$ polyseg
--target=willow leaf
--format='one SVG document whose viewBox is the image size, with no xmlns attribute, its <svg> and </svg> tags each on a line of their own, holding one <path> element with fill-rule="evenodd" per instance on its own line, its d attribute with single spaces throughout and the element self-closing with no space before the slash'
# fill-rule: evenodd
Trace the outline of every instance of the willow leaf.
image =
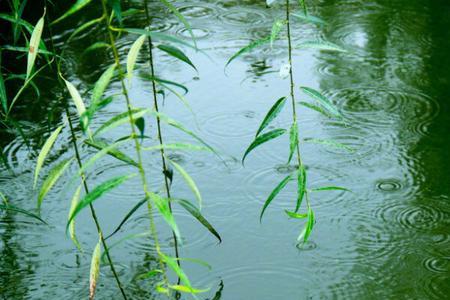
<svg viewBox="0 0 450 300">
<path fill-rule="evenodd" d="M 271 193 L 265 202 L 262 209 L 260 216 L 260 223 L 261 221 L 265 211 L 269 205 L 272 201 L 278 194 L 287 184 L 292 178 L 292 174 L 286 176 L 275 188 Z"/>
<path fill-rule="evenodd" d="M 43 183 L 39 193 L 38 196 L 38 203 L 37 206 L 39 211 L 44 198 L 47 194 L 64 172 L 70 164 L 72 162 L 73 158 L 70 159 L 67 159 L 62 161 L 55 166 L 55 167 L 50 170 L 49 174 Z"/>
<path fill-rule="evenodd" d="M 190 287 L 182 285 L 169 285 L 169 288 L 173 290 L 175 290 L 181 292 L 194 294 L 203 293 L 209 291 L 209 289 L 197 289 Z"/>
<path fill-rule="evenodd" d="M 301 90 L 306 94 L 310 96 L 314 99 L 318 101 L 326 110 L 334 116 L 336 116 L 340 117 L 341 115 L 337 109 L 332 102 L 318 91 L 312 88 L 306 87 L 301 87 Z"/>
<path fill-rule="evenodd" d="M 291 218 L 298 219 L 302 219 L 307 218 L 308 214 L 301 214 L 287 210 L 285 210 L 285 213 Z"/>
<path fill-rule="evenodd" d="M 325 41 L 306 41 L 301 43 L 296 46 L 297 49 L 313 49 L 324 50 L 340 52 L 347 52 L 345 49 L 333 43 Z"/>
<path fill-rule="evenodd" d="M 242 160 L 242 164 L 243 164 L 246 157 L 249 153 L 257 147 L 264 143 L 280 136 L 284 134 L 287 131 L 284 129 L 276 129 L 271 131 L 270 131 L 259 136 L 252 142 L 245 152 L 243 157 Z"/>
<path fill-rule="evenodd" d="M 77 0 L 71 7 L 68 11 L 67 11 L 60 17 L 51 23 L 51 25 L 53 25 L 57 23 L 71 15 L 77 12 L 90 3 L 93 0 Z"/>
<path fill-rule="evenodd" d="M 313 191 L 326 191 L 335 190 L 351 192 L 352 191 L 348 189 L 343 187 L 335 186 L 325 186 L 327 187 L 314 188 L 310 190 Z"/>
<path fill-rule="evenodd" d="M 129 52 L 128 51 L 127 60 L 127 75 L 129 80 L 131 80 L 136 61 L 141 48 L 146 38 L 146 35 L 141 35 L 132 45 Z"/>
<path fill-rule="evenodd" d="M 97 136 L 120 125 L 124 124 L 129 122 L 129 113 L 127 112 L 123 112 L 113 117 L 102 125 L 94 132 L 93 136 Z M 148 110 L 150 109 L 132 109 L 131 112 L 134 120 L 143 116 L 150 111 Z"/>
<path fill-rule="evenodd" d="M 276 118 L 283 108 L 287 98 L 285 97 L 281 97 L 281 98 L 277 100 L 273 106 L 271 108 L 263 120 L 261 124 L 256 133 L 255 137 L 257 137 L 259 134 L 261 132 Z"/>
<path fill-rule="evenodd" d="M 160 255 L 162 260 L 166 263 L 168 267 L 174 271 L 182 283 L 186 286 L 192 289 L 192 287 L 190 281 L 185 273 L 177 263 L 177 262 L 174 258 L 167 256 L 164 254 L 160 252 L 159 255 Z"/>
<path fill-rule="evenodd" d="M 33 31 L 30 39 L 28 55 L 27 64 L 26 80 L 30 77 L 32 70 L 33 69 L 36 57 L 39 50 L 39 46 L 41 41 L 41 37 L 43 30 L 44 24 L 45 12 L 44 10 L 44 15 L 40 18 Z"/>
<path fill-rule="evenodd" d="M 177 43 L 191 48 L 196 49 L 196 47 L 186 42 L 185 41 L 174 36 L 158 32 L 149 31 L 144 29 L 132 28 L 123 28 L 125 29 L 120 29 L 122 30 L 129 33 L 148 36 L 152 38 L 152 40 L 159 40 L 166 41 L 174 43 Z"/>
<path fill-rule="evenodd" d="M 299 209 L 303 200 L 306 190 L 306 181 L 307 179 L 306 170 L 304 166 L 305 165 L 301 165 L 297 171 L 297 199 L 296 203 L 295 212 L 298 212 Z"/>
<path fill-rule="evenodd" d="M 173 161 L 169 159 L 168 160 L 180 174 L 183 178 L 196 197 L 198 201 L 199 208 L 201 209 L 202 205 L 202 198 L 199 190 L 195 182 L 190 175 L 186 172 L 182 166 Z"/>
<path fill-rule="evenodd" d="M 174 5 L 170 2 L 166 0 L 160 0 L 176 17 L 180 20 L 188 31 L 194 43 L 195 47 L 197 47 L 196 42 L 196 38 L 192 30 L 192 28 L 190 24 L 189 23 Z"/>
<path fill-rule="evenodd" d="M 78 115 L 81 117 L 86 110 L 86 108 L 84 103 L 79 92 L 78 91 L 72 83 L 68 81 L 63 78 L 64 81 L 70 94 L 73 101 L 77 109 Z"/>
<path fill-rule="evenodd" d="M 264 44 L 270 42 L 270 37 L 266 37 L 268 38 L 259 39 L 252 42 L 246 46 L 242 48 L 231 57 L 227 62 L 225 66 L 225 68 L 235 59 L 245 53 L 249 52 L 255 48 Z"/>
<path fill-rule="evenodd" d="M 186 150 L 207 151 L 212 151 L 208 148 L 203 146 L 201 146 L 185 143 L 171 143 L 169 144 L 161 144 L 149 147 L 145 147 L 141 148 L 142 150 L 147 151 L 155 151 L 163 149 L 166 150 Z"/>
<path fill-rule="evenodd" d="M 19 213 L 35 219 L 47 225 L 48 225 L 42 218 L 35 214 L 31 212 L 20 208 L 9 204 L 0 204 L 0 210 L 10 211 L 15 213 Z"/>
<path fill-rule="evenodd" d="M 39 174 L 47 156 L 56 140 L 64 125 L 62 125 L 55 129 L 46 141 L 43 146 L 38 156 L 37 162 L 34 175 L 34 182 L 33 187 L 35 190 L 38 180 Z"/>
<path fill-rule="evenodd" d="M 99 240 L 94 249 L 91 260 L 90 274 L 89 285 L 89 300 L 93 300 L 95 296 L 95 292 L 100 272 L 100 268 L 101 248 L 101 241 Z"/>
<path fill-rule="evenodd" d="M 180 245 L 182 241 L 179 229 L 175 221 L 175 219 L 173 215 L 169 206 L 169 199 L 162 197 L 157 194 L 153 193 L 149 193 L 150 199 L 155 205 L 158 209 L 162 216 L 166 222 L 171 228 L 176 238 L 179 241 Z"/>
<path fill-rule="evenodd" d="M 279 34 L 283 28 L 286 23 L 286 21 L 284 20 L 277 20 L 273 22 L 270 38 L 270 46 L 272 49 L 274 41 L 276 40 Z"/>
<path fill-rule="evenodd" d="M 0 52 L 0 102 L 3 109 L 4 113 L 7 113 L 8 109 L 7 98 L 6 88 L 5 87 L 3 75 L 1 69 L 2 71 L 1 64 L 1 50 Z"/>
<path fill-rule="evenodd" d="M 298 103 L 308 108 L 318 112 L 329 118 L 333 118 L 334 116 L 332 115 L 323 108 L 316 105 L 305 102 L 300 102 Z"/>
<path fill-rule="evenodd" d="M 131 218 L 134 213 L 144 204 L 149 200 L 146 198 L 144 198 L 131 208 L 131 209 L 125 216 L 113 232 L 104 239 L 107 239 L 111 237 L 119 231 L 122 227 L 128 220 L 130 218 Z"/>
<path fill-rule="evenodd" d="M 175 86 L 182 89 L 185 93 L 185 95 L 189 91 L 187 87 L 180 83 L 164 79 L 154 76 L 150 76 L 146 75 L 148 76 L 144 76 L 144 78 L 148 79 L 160 84 L 166 84 Z"/>
<path fill-rule="evenodd" d="M 105 193 L 115 188 L 127 180 L 135 176 L 135 174 L 130 174 L 132 175 L 128 175 L 118 176 L 113 178 L 106 181 L 94 188 L 91 192 L 84 196 L 84 198 L 80 200 L 69 217 L 66 227 L 66 232 L 70 224 L 79 213 L 81 211 L 90 204 L 95 201 Z"/>
<path fill-rule="evenodd" d="M 186 63 L 196 70 L 197 72 L 197 69 L 190 59 L 179 49 L 175 47 L 169 45 L 165 45 L 161 44 L 162 45 L 158 45 L 157 48 L 175 58 Z"/>
<path fill-rule="evenodd" d="M 128 139 L 130 138 L 128 137 L 125 139 L 123 139 L 119 141 L 112 145 L 109 145 L 105 142 L 99 139 L 85 140 L 85 143 L 90 146 L 99 150 L 101 150 L 102 154 L 98 154 L 100 155 L 95 159 L 100 158 L 103 153 L 102 151 L 106 151 L 107 154 L 117 159 L 135 167 L 139 167 L 138 163 L 121 151 L 114 148 L 119 145 L 119 143 Z M 89 165 L 90 162 L 86 163 Z"/>
<path fill-rule="evenodd" d="M 75 229 L 75 220 L 72 220 L 69 225 L 69 231 L 70 237 L 73 242 L 77 248 L 81 251 L 81 246 L 76 236 Z M 71 205 L 69 213 L 69 217 L 72 214 L 75 208 L 78 203 L 80 196 L 82 185 L 80 185 L 75 192 L 73 196 L 71 201 Z"/>
<path fill-rule="evenodd" d="M 290 151 L 288 161 L 287 163 L 289 164 L 292 158 L 296 148 L 298 145 L 298 140 L 299 142 L 298 135 L 298 129 L 297 122 L 295 119 L 292 125 L 291 124 L 290 133 Z"/>
<path fill-rule="evenodd" d="M 303 141 L 313 143 L 320 144 L 333 147 L 336 148 L 345 150 L 349 152 L 354 152 L 356 151 L 352 148 L 344 144 L 337 142 L 333 140 L 325 139 L 306 138 Z"/>
<path fill-rule="evenodd" d="M 179 204 L 187 211 L 196 219 L 212 234 L 220 241 L 218 242 L 222 242 L 222 240 L 219 234 L 211 224 L 204 218 L 199 209 L 192 204 L 188 201 L 183 199 L 171 199 L 175 202 Z"/>
</svg>

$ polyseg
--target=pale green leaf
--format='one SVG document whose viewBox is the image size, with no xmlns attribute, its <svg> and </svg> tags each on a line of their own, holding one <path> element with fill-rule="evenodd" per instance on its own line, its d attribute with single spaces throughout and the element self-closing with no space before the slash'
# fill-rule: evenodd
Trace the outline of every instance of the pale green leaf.
<svg viewBox="0 0 450 300">
<path fill-rule="evenodd" d="M 317 191 L 329 191 L 333 190 L 344 191 L 350 192 L 352 191 L 348 189 L 343 187 L 335 186 L 325 186 L 327 187 L 314 188 L 310 190 L 314 192 Z"/>
<path fill-rule="evenodd" d="M 69 230 L 70 237 L 73 242 L 77 248 L 81 251 L 81 246 L 76 236 L 75 227 L 75 220 L 70 221 Z M 80 185 L 75 192 L 72 198 L 71 203 L 69 214 L 69 216 L 72 214 L 75 208 L 78 203 L 80 196 L 82 185 Z"/>
<path fill-rule="evenodd" d="M 287 176 L 286 176 L 274 189 L 266 200 L 263 206 L 260 216 L 260 223 L 261 221 L 265 211 L 269 205 L 272 201 L 278 194 L 287 184 L 292 178 L 292 174 L 291 174 Z"/>
<path fill-rule="evenodd" d="M 169 203 L 170 200 L 155 193 L 149 192 L 150 199 L 155 205 L 158 209 L 162 216 L 166 222 L 171 228 L 176 238 L 179 241 L 180 245 L 182 241 L 181 238 L 180 232 L 170 208 Z"/>
<path fill-rule="evenodd" d="M 181 292 L 194 294 L 203 293 L 209 291 L 209 289 L 197 289 L 190 287 L 182 285 L 169 285 L 169 288 L 173 290 L 175 290 Z"/>
<path fill-rule="evenodd" d="M 93 136 L 96 136 L 101 134 L 118 126 L 129 122 L 129 112 L 123 112 L 123 113 L 116 115 L 106 122 L 101 126 L 94 132 Z M 140 118 L 150 111 L 149 109 L 133 109 L 130 111 L 134 119 Z"/>
<path fill-rule="evenodd" d="M 68 90 L 75 105 L 77 109 L 78 115 L 81 117 L 86 110 L 85 104 L 84 103 L 82 99 L 80 94 L 76 88 L 72 83 L 68 81 L 63 78 L 63 80 L 64 80 Z"/>
<path fill-rule="evenodd" d="M 40 18 L 33 31 L 30 39 L 28 56 L 27 65 L 26 80 L 30 77 L 32 70 L 34 66 L 35 60 L 39 50 L 39 46 L 41 41 L 41 36 L 43 31 L 44 25 L 45 12 L 44 10 L 44 15 Z"/>
<path fill-rule="evenodd" d="M 273 22 L 270 38 L 270 46 L 272 49 L 274 41 L 276 40 L 279 34 L 286 23 L 286 21 L 284 20 L 277 20 Z"/>
<path fill-rule="evenodd" d="M 182 166 L 173 161 L 169 159 L 168 160 L 180 174 L 183 178 L 196 197 L 198 201 L 199 208 L 201 209 L 202 205 L 202 198 L 199 190 L 195 182 L 190 175 L 186 172 Z"/>
<path fill-rule="evenodd" d="M 128 51 L 127 60 L 127 76 L 129 80 L 131 80 L 133 72 L 136 62 L 139 52 L 146 38 L 146 35 L 141 35 L 132 45 L 129 52 Z"/>
<path fill-rule="evenodd" d="M 352 148 L 344 144 L 337 142 L 333 140 L 325 139 L 307 138 L 305 138 L 304 141 L 307 142 L 311 143 L 320 144 L 333 147 L 338 149 L 342 149 L 347 151 L 350 152 L 354 152 L 356 151 Z"/>
<path fill-rule="evenodd" d="M 324 50 L 340 52 L 347 52 L 345 49 L 333 43 L 325 41 L 306 41 L 301 43 L 296 46 L 297 49 L 311 49 Z"/>
<path fill-rule="evenodd" d="M 301 90 L 306 94 L 310 96 L 315 100 L 319 102 L 328 112 L 334 116 L 340 117 L 341 115 L 337 109 L 332 102 L 318 91 L 312 88 L 306 87 L 301 87 Z"/>
<path fill-rule="evenodd" d="M 101 241 L 99 240 L 95 248 L 94 249 L 91 260 L 90 274 L 89 281 L 89 300 L 93 300 L 95 296 L 95 292 L 98 281 L 98 280 L 100 273 L 100 268 L 101 246 Z"/>
<path fill-rule="evenodd" d="M 302 202 L 306 191 L 306 183 L 307 177 L 306 170 L 304 166 L 305 165 L 301 165 L 297 171 L 297 199 L 296 203 L 295 212 L 297 212 L 300 208 Z"/>
<path fill-rule="evenodd" d="M 290 218 L 299 219 L 307 218 L 308 215 L 303 213 L 301 214 L 287 210 L 285 210 L 285 212 Z"/>
<path fill-rule="evenodd" d="M 129 139 L 129 137 L 128 137 L 124 139 L 123 139 L 112 145 L 109 145 L 105 142 L 101 140 L 97 139 L 85 140 L 86 144 L 101 151 L 102 154 L 100 154 L 96 157 L 94 161 L 101 157 L 104 153 L 103 150 L 105 150 L 107 154 L 117 159 L 135 167 L 139 166 L 137 162 L 121 151 L 115 148 L 120 144 L 118 143 Z M 109 148 L 106 150 L 104 149 Z M 89 164 L 90 162 L 86 163 Z"/>
<path fill-rule="evenodd" d="M 227 62 L 225 66 L 226 67 L 235 59 L 243 54 L 244 54 L 251 51 L 255 48 L 264 44 L 270 42 L 270 37 L 266 37 L 268 38 L 259 39 L 252 42 L 246 46 L 242 48 L 231 57 Z"/>
<path fill-rule="evenodd" d="M 69 159 L 67 159 L 62 161 L 55 166 L 55 167 L 50 170 L 49 174 L 42 184 L 40 191 L 38 195 L 38 210 L 40 210 L 41 205 L 44 198 L 47 194 L 64 172 L 70 164 L 72 162 L 73 158 Z"/>
</svg>

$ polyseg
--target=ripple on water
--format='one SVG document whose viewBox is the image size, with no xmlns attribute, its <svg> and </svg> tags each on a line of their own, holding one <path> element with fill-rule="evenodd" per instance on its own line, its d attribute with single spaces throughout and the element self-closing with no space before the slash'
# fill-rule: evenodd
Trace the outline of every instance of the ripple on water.
<svg viewBox="0 0 450 300">
<path fill-rule="evenodd" d="M 254 135 L 254 129 L 257 123 L 255 119 L 255 112 L 250 110 L 246 110 L 238 112 L 235 111 L 221 112 L 213 114 L 208 114 L 208 117 L 202 121 L 200 126 L 204 132 L 213 138 L 240 138 L 249 137 Z M 230 122 L 231 119 L 234 122 Z"/>
<path fill-rule="evenodd" d="M 262 13 L 251 10 L 246 9 L 242 8 L 238 10 L 234 9 L 229 9 L 218 17 L 226 24 L 233 25 L 248 25 L 250 19 L 252 25 L 260 24 L 266 20 L 266 15 Z"/>
<path fill-rule="evenodd" d="M 191 28 L 191 32 L 189 29 L 185 28 L 182 28 L 176 31 L 177 34 L 186 39 L 192 39 L 192 36 L 196 39 L 203 39 L 208 37 L 212 34 L 211 33 L 209 29 L 201 28 Z M 191 34 L 192 31 L 192 35 Z"/>
<path fill-rule="evenodd" d="M 183 15 L 184 16 L 188 18 L 193 18 L 198 19 L 207 17 L 210 18 L 214 18 L 217 14 L 217 12 L 215 8 L 209 6 L 203 5 L 186 5 L 188 6 L 183 6 L 178 8 L 178 9 Z"/>
</svg>

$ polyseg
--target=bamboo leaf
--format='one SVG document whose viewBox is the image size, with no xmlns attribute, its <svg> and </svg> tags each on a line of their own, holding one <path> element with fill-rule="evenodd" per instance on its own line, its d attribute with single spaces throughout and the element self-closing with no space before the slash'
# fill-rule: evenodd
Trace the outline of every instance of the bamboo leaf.
<svg viewBox="0 0 450 300">
<path fill-rule="evenodd" d="M 49 174 L 42 184 L 41 189 L 38 196 L 38 202 L 37 207 L 39 211 L 44 198 L 47 194 L 64 172 L 70 164 L 72 162 L 73 158 L 70 159 L 67 159 L 62 161 L 55 166 L 55 167 L 50 170 Z"/>
<path fill-rule="evenodd" d="M 93 0 L 77 0 L 71 7 L 68 11 L 67 11 L 60 17 L 51 23 L 51 25 L 54 25 L 64 19 L 73 14 L 77 12 L 90 3 Z"/>
<path fill-rule="evenodd" d="M 340 117 L 341 115 L 337 109 L 332 102 L 318 91 L 314 89 L 307 87 L 301 87 L 301 90 L 306 94 L 310 96 L 317 101 L 330 113 L 334 116 Z"/>
<path fill-rule="evenodd" d="M 256 133 L 255 137 L 256 137 L 276 118 L 283 108 L 287 98 L 285 97 L 281 97 L 281 98 L 277 100 L 273 106 L 272 106 L 262 122 Z"/>
<path fill-rule="evenodd" d="M 307 218 L 308 214 L 301 214 L 287 210 L 285 210 L 285 212 L 290 218 L 299 219 Z"/>
<path fill-rule="evenodd" d="M 296 203 L 295 212 L 299 212 L 298 211 L 300 207 L 306 191 L 306 181 L 307 179 L 306 170 L 304 166 L 305 165 L 301 165 L 297 171 L 297 199 Z"/>
<path fill-rule="evenodd" d="M 104 239 L 107 239 L 111 237 L 118 232 L 121 228 L 136 211 L 144 204 L 149 200 L 146 198 L 144 198 L 135 205 L 132 208 L 125 216 L 113 232 Z"/>
<path fill-rule="evenodd" d="M 273 22 L 270 38 L 270 46 L 272 49 L 274 41 L 276 40 L 279 34 L 286 23 L 286 21 L 284 20 L 277 20 Z"/>
<path fill-rule="evenodd" d="M 130 174 L 132 175 L 128 175 L 118 176 L 113 178 L 106 181 L 94 188 L 91 192 L 84 196 L 84 198 L 80 200 L 69 217 L 68 221 L 66 225 L 66 232 L 71 222 L 84 208 L 90 204 L 95 201 L 105 193 L 115 188 L 127 180 L 135 176 L 135 174 Z"/>
<path fill-rule="evenodd" d="M 93 136 L 96 136 L 101 134 L 118 126 L 129 122 L 129 113 L 127 112 L 123 112 L 123 113 L 116 115 L 106 122 L 96 130 L 93 134 Z M 133 117 L 133 119 L 137 119 L 143 116 L 151 110 L 147 109 L 131 109 L 131 113 Z"/>
<path fill-rule="evenodd" d="M 146 35 L 141 35 L 132 45 L 129 52 L 128 51 L 127 60 L 127 75 L 129 80 L 131 80 L 133 72 L 139 52 L 146 38 Z"/>
<path fill-rule="evenodd" d="M 151 192 L 149 193 L 150 199 L 155 205 L 156 206 L 166 222 L 171 228 L 176 238 L 179 241 L 180 245 L 182 241 L 179 229 L 175 221 L 175 219 L 173 215 L 169 206 L 169 203 L 170 199 L 164 198 L 160 196 L 157 194 Z"/>
<path fill-rule="evenodd" d="M 89 287 L 89 300 L 93 300 L 95 296 L 95 291 L 97 284 L 100 272 L 100 266 L 101 248 L 101 244 L 100 239 L 94 249 L 91 260 Z"/>
<path fill-rule="evenodd" d="M 196 43 L 196 39 L 195 35 L 194 35 L 190 24 L 189 23 L 174 5 L 170 2 L 166 0 L 160 0 L 176 17 L 180 20 L 188 31 L 194 43 L 195 47 L 197 47 Z"/>
<path fill-rule="evenodd" d="M 218 239 L 221 244 L 222 240 L 219 234 L 211 224 L 206 220 L 198 209 L 192 204 L 188 201 L 183 199 L 172 199 L 173 201 L 178 203 L 196 219 L 212 234 Z"/>
<path fill-rule="evenodd" d="M 45 10 L 44 13 L 42 17 L 40 18 L 33 31 L 30 39 L 27 64 L 26 80 L 30 77 L 32 70 L 33 69 L 36 57 L 39 50 L 39 46 L 41 41 L 41 37 L 43 30 L 44 24 Z"/>
<path fill-rule="evenodd" d="M 242 48 L 231 57 L 227 62 L 225 66 L 225 68 L 234 60 L 241 55 L 251 51 L 255 48 L 260 46 L 266 43 L 270 42 L 270 37 L 267 38 L 259 39 L 252 42 L 246 46 Z"/>
<path fill-rule="evenodd" d="M 55 129 L 46 141 L 43 146 L 38 156 L 37 162 L 35 170 L 34 179 L 33 189 L 37 188 L 36 187 L 40 171 L 44 163 L 47 156 L 51 149 L 59 134 L 64 126 L 65 125 L 62 125 Z"/>
<path fill-rule="evenodd" d="M 165 45 L 161 44 L 162 45 L 158 45 L 157 48 L 173 57 L 186 63 L 196 70 L 197 72 L 197 69 L 190 59 L 179 49 L 175 47 L 169 45 Z"/>
<path fill-rule="evenodd" d="M 324 50 L 340 52 L 347 52 L 345 49 L 333 43 L 325 41 L 308 41 L 300 43 L 295 47 L 298 49 L 311 49 Z"/>
<path fill-rule="evenodd" d="M 135 167 L 138 167 L 138 163 L 121 151 L 114 148 L 119 145 L 120 142 L 130 139 L 129 138 L 128 136 L 127 138 L 119 141 L 114 144 L 110 145 L 103 141 L 98 139 L 87 140 L 83 141 L 88 145 L 99 150 L 101 150 L 101 154 L 98 154 L 98 155 L 95 160 L 101 157 L 105 151 L 108 155 L 109 155 L 117 159 Z M 87 164 L 91 163 L 89 161 Z"/>
<path fill-rule="evenodd" d="M 276 138 L 284 134 L 287 131 L 284 129 L 276 129 L 271 131 L 270 131 L 259 136 L 252 142 L 245 152 L 243 157 L 242 160 L 242 164 L 243 164 L 246 157 L 249 153 L 257 147 L 266 142 Z"/>
<path fill-rule="evenodd" d="M 286 176 L 275 188 L 271 193 L 265 202 L 262 209 L 260 216 L 260 223 L 261 221 L 265 211 L 269 205 L 272 201 L 278 194 L 287 184 L 292 178 L 292 174 Z"/>
<path fill-rule="evenodd" d="M 199 208 L 201 209 L 202 205 L 202 198 L 199 190 L 195 182 L 192 178 L 180 165 L 169 159 L 167 159 L 175 168 L 178 171 L 185 181 L 196 197 L 198 201 Z"/>
<path fill-rule="evenodd" d="M 338 190 L 343 191 L 352 192 L 352 191 L 346 188 L 337 186 L 325 186 L 327 187 L 314 188 L 310 190 L 314 192 L 317 191 L 323 191 Z"/>
<path fill-rule="evenodd" d="M 288 160 L 287 164 L 289 164 L 292 158 L 295 151 L 296 147 L 298 147 L 298 140 L 299 142 L 298 135 L 298 129 L 297 122 L 295 119 L 290 129 L 290 151 Z"/>
<path fill-rule="evenodd" d="M 356 151 L 352 148 L 344 144 L 337 142 L 333 140 L 325 139 L 306 138 L 305 137 L 304 141 L 307 142 L 329 146 L 336 148 L 345 150 L 349 152 L 354 152 Z"/>
<path fill-rule="evenodd" d="M 69 225 L 69 231 L 70 237 L 73 242 L 77 248 L 81 251 L 81 246 L 76 236 L 75 229 L 75 220 L 72 220 Z M 78 203 L 80 196 L 82 185 L 80 185 L 75 192 L 72 198 L 71 203 L 69 214 L 69 216 L 72 214 L 75 208 Z"/>
</svg>

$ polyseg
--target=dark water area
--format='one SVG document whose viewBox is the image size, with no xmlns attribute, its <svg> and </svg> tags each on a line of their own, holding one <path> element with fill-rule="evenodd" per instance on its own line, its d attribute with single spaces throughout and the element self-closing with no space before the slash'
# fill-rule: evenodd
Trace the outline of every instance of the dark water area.
<svg viewBox="0 0 450 300">
<path fill-rule="evenodd" d="M 272 49 L 262 47 L 236 60 L 223 72 L 227 59 L 250 41 L 270 35 L 273 20 L 284 15 L 283 5 L 267 9 L 263 1 L 177 1 L 176 5 L 191 24 L 199 46 L 208 56 L 184 49 L 197 67 L 198 73 L 166 55 L 158 53 L 155 66 L 159 76 L 181 82 L 189 88 L 187 97 L 195 116 L 171 95 L 166 98 L 162 111 L 189 126 L 224 155 L 227 167 L 212 154 L 175 152 L 170 157 L 185 168 L 197 182 L 204 198 L 203 213 L 223 236 L 221 245 L 182 210 L 175 209 L 175 214 L 185 240 L 181 252 L 182 256 L 202 259 L 211 265 L 211 270 L 196 264 L 183 265 L 194 286 L 212 288 L 199 299 L 211 299 L 220 294 L 222 299 L 448 299 L 450 294 L 450 85 L 450 1 L 376 1 L 324 0 L 310 2 L 310 13 L 328 21 L 327 27 L 293 22 L 293 43 L 314 39 L 326 39 L 349 49 L 347 53 L 307 50 L 294 50 L 295 83 L 320 89 L 334 102 L 349 124 L 341 125 L 303 107 L 298 111 L 300 136 L 335 140 L 356 149 L 356 154 L 311 143 L 302 143 L 302 156 L 308 170 L 310 187 L 336 185 L 348 187 L 353 193 L 334 191 L 318 193 L 312 201 L 317 221 L 309 242 L 301 250 L 294 245 L 302 225 L 285 217 L 283 209 L 292 209 L 296 193 L 294 184 L 283 190 L 267 210 L 263 222 L 259 223 L 260 210 L 269 192 L 295 166 L 286 164 L 288 138 L 260 147 L 249 156 L 244 168 L 239 161 L 264 116 L 275 100 L 288 93 L 289 81 L 278 76 L 280 65 L 286 63 L 287 53 L 284 39 L 277 40 Z M 0 299 L 87 299 L 91 248 L 98 242 L 95 228 L 88 212 L 83 212 L 77 219 L 77 233 L 84 250 L 81 254 L 64 233 L 71 196 L 76 187 L 68 174 L 43 201 L 42 216 L 51 226 L 37 225 L 28 218 L 14 214 L 0 213 Z M 29 141 L 2 127 L 0 145 L 9 168 L 0 168 L 0 190 L 12 204 L 31 210 L 36 207 L 37 191 L 32 189 L 37 152 L 55 124 L 64 122 L 64 100 L 56 80 L 50 77 L 36 82 L 42 89 L 39 97 L 31 90 L 18 102 L 12 117 L 22 124 Z M 151 238 L 144 234 L 138 238 L 129 239 L 110 250 L 131 299 L 158 299 L 152 281 L 138 280 L 137 276 L 155 266 Z M 82 54 L 83 50 L 96 41 L 107 39 L 105 28 L 96 27 L 70 43 L 66 55 L 66 76 L 85 93 L 112 61 L 108 51 L 102 49 Z M 111 232 L 123 216 L 142 195 L 139 179 L 133 179 L 94 203 L 105 232 Z M 151 1 L 152 29 L 190 39 L 188 32 L 159 2 Z M 102 8 L 92 5 L 82 13 L 53 28 L 56 48 L 61 49 L 74 28 L 99 15 Z M 104 158 L 88 175 L 92 187 L 113 176 L 130 172 L 130 167 L 110 158 Z M 131 83 L 130 94 L 135 107 L 147 107 L 151 96 L 149 82 L 139 77 L 139 68 Z M 121 299 L 107 264 L 102 268 L 96 299 Z M 131 234 L 145 233 L 148 229 L 147 212 L 143 208 L 110 243 L 116 242 Z M 158 153 L 146 154 L 144 162 L 153 189 L 161 185 Z M 94 129 L 125 108 L 122 98 L 118 97 L 93 122 Z M 73 153 L 69 142 L 56 145 L 43 172 Z M 122 35 L 117 43 L 125 65 L 126 54 L 137 36 Z M 174 179 L 173 188 L 176 197 L 192 198 L 190 190 L 181 179 Z M 144 28 L 144 14 L 128 16 L 124 22 L 130 27 Z M 167 127 L 164 134 L 172 141 L 191 141 L 184 134 Z M 289 126 L 291 119 L 290 111 L 284 111 L 274 122 L 274 127 Z M 106 136 L 110 141 L 129 134 L 129 128 L 123 125 Z M 162 229 L 163 250 L 171 251 L 171 232 Z M 113 95 L 120 91 L 120 82 L 113 82 L 106 94 Z M 131 156 L 135 155 L 133 146 L 127 144 L 121 149 Z M 65 128 L 59 141 L 70 141 L 70 132 Z M 81 153 L 85 159 L 95 152 L 84 146 Z M 1 63 L 14 69 L 13 57 Z M 158 228 L 166 228 L 163 220 L 157 216 Z M 147 65 L 143 58 L 137 63 L 143 70 Z"/>
</svg>

